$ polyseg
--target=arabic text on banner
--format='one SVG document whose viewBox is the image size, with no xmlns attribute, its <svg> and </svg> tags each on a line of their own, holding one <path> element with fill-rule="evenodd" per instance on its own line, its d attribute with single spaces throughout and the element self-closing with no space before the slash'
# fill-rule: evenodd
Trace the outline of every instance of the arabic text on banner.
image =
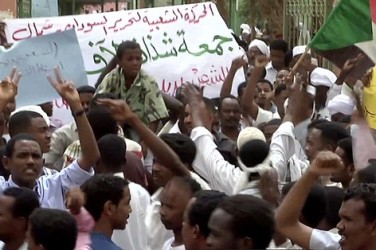
<svg viewBox="0 0 376 250">
<path fill-rule="evenodd" d="M 26 40 L 15 43 L 10 49 L 6 50 L 0 47 L 0 80 L 8 76 L 14 66 L 23 74 L 19 83 L 18 93 L 16 103 L 18 107 L 26 105 L 34 105 L 39 104 L 56 99 L 58 95 L 45 76 L 54 74 L 53 69 L 57 66 L 61 67 L 62 73 L 68 80 L 73 80 L 77 86 L 87 85 L 87 80 L 81 52 L 74 29 L 69 31 L 61 32 L 38 37 L 31 38 Z"/>
<path fill-rule="evenodd" d="M 163 91 L 173 94 L 178 86 L 185 82 L 192 82 L 198 85 L 205 86 L 205 95 L 209 97 L 215 97 L 219 95 L 220 87 L 229 69 L 232 59 L 241 54 L 240 49 L 220 15 L 214 3 L 206 2 L 206 3 L 114 12 L 83 15 L 55 17 L 47 18 L 5 20 L 8 42 L 12 42 L 26 39 L 32 37 L 67 30 L 72 28 L 76 30 L 84 59 L 85 66 L 88 74 L 89 83 L 93 85 L 97 79 L 100 72 L 115 54 L 117 46 L 124 40 L 135 40 L 140 44 L 143 52 L 143 68 L 150 74 L 155 77 Z M 245 80 L 242 74 L 238 74 L 234 81 L 236 85 Z M 236 95 L 236 86 L 235 85 L 232 92 Z"/>
</svg>

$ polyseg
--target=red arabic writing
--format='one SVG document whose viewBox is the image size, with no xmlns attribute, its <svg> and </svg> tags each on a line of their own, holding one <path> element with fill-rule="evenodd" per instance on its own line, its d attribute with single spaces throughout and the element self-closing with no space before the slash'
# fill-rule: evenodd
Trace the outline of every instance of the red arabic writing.
<svg viewBox="0 0 376 250">
<path fill-rule="evenodd" d="M 95 14 L 76 16 L 72 16 L 70 21 L 62 25 L 67 17 L 46 18 L 42 24 L 40 20 L 33 19 L 29 19 L 30 21 L 23 24 L 16 23 L 19 25 L 23 26 L 11 32 L 13 41 L 20 41 L 31 37 L 44 35 L 50 33 L 65 31 L 71 29 L 75 29 L 77 33 L 102 32 L 106 35 L 110 33 L 116 33 L 124 30 L 136 24 L 147 24 L 150 28 L 151 33 L 154 29 L 158 30 L 160 25 L 164 25 L 178 22 L 185 22 L 191 24 L 195 24 L 200 23 L 201 20 L 215 15 L 213 8 L 214 3 L 200 3 L 202 4 L 186 5 L 167 8 L 162 15 L 152 18 L 149 12 L 154 9 L 148 9 L 127 11 L 123 11 Z M 88 19 L 96 21 L 88 22 Z"/>
</svg>

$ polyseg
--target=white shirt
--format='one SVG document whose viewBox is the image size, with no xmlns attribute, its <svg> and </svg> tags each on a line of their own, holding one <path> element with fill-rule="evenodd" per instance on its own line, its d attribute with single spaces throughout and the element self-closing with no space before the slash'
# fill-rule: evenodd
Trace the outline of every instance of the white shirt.
<svg viewBox="0 0 376 250">
<path fill-rule="evenodd" d="M 28 245 L 26 241 L 23 245 L 22 244 L 18 250 L 28 250 Z M 4 242 L 0 241 L 0 249 L 3 249 L 5 245 Z"/>
<path fill-rule="evenodd" d="M 197 150 L 195 161 L 193 163 L 193 167 L 196 172 L 206 180 L 211 188 L 225 193 L 232 196 L 235 185 L 240 178 L 243 172 L 238 168 L 237 168 L 226 161 L 217 149 L 217 145 L 213 141 L 212 135 L 206 128 L 202 127 L 197 127 L 192 130 L 190 137 L 194 142 L 196 146 Z"/>
<path fill-rule="evenodd" d="M 66 193 L 70 188 L 80 186 L 87 180 L 94 175 L 94 170 L 91 168 L 89 172 L 84 170 L 78 165 L 77 161 L 75 161 L 60 172 L 56 174 L 52 175 L 46 175 L 42 176 L 36 180 L 36 184 L 34 190 L 37 194 L 41 203 L 41 207 L 46 208 L 51 208 L 65 210 L 64 198 Z M 0 194 L 6 189 L 12 187 L 20 187 L 15 183 L 14 183 L 10 175 L 8 182 L 2 177 L 0 177 Z"/>
<path fill-rule="evenodd" d="M 273 135 L 272 138 L 270 148 L 270 159 L 272 162 L 273 167 L 277 170 L 278 174 L 278 180 L 281 182 L 286 182 L 288 178 L 286 177 L 290 176 L 290 181 L 295 181 L 299 179 L 303 174 L 307 168 L 309 163 L 305 160 L 299 159 L 300 158 L 297 154 L 298 149 L 302 150 L 299 143 L 295 138 L 294 131 L 294 126 L 292 122 L 283 122 Z"/>
<path fill-rule="evenodd" d="M 310 249 L 318 249 L 333 250 L 337 250 L 341 249 L 339 242 L 340 238 L 342 237 L 338 234 L 332 233 L 332 232 L 313 229 L 310 240 Z"/>
<path fill-rule="evenodd" d="M 145 222 L 146 210 L 150 202 L 150 196 L 148 192 L 141 186 L 135 183 L 130 182 L 128 186 L 130 191 L 131 199 L 130 204 L 132 211 L 129 216 L 128 223 L 127 227 L 123 230 L 113 230 L 112 240 L 114 243 L 123 249 L 132 250 L 147 249 L 148 243 L 148 237 L 146 233 L 146 226 Z M 114 175 L 124 178 L 124 173 L 117 173 Z"/>
<path fill-rule="evenodd" d="M 258 108 L 258 113 L 256 118 L 253 123 L 253 126 L 256 127 L 262 123 L 266 123 L 274 119 L 281 119 L 278 113 L 279 112 L 272 113 L 271 111 L 265 110 L 259 107 Z"/>
<path fill-rule="evenodd" d="M 147 229 L 146 234 L 148 237 L 149 247 L 146 249 L 151 250 L 163 249 L 162 248 L 165 242 L 170 238 L 174 236 L 172 231 L 166 229 L 161 221 L 159 212 L 160 212 L 161 205 L 160 201 L 161 195 L 163 188 L 159 188 L 151 197 L 151 204 L 147 208 L 147 212 L 145 218 L 145 222 Z"/>
<path fill-rule="evenodd" d="M 270 83 L 274 85 L 274 83 L 277 77 L 278 71 L 272 66 L 272 62 L 270 61 L 266 66 L 265 68 L 266 72 L 266 74 L 265 79 L 269 81 L 270 81 Z"/>
<path fill-rule="evenodd" d="M 174 236 L 172 230 L 167 230 L 161 221 L 160 217 L 160 213 L 161 204 L 160 199 L 163 188 L 159 188 L 151 197 L 151 202 L 147 209 L 145 220 L 147 230 L 146 232 L 148 239 L 149 245 L 147 249 L 152 250 L 161 249 L 166 241 L 170 238 Z M 198 182 L 203 190 L 209 190 L 210 188 L 208 184 L 200 177 L 196 173 L 190 172 L 193 179 Z"/>
<path fill-rule="evenodd" d="M 185 250 L 185 248 L 184 244 L 182 245 L 177 246 L 173 247 L 171 246 L 174 241 L 174 237 L 173 237 L 169 239 L 164 243 L 164 244 L 162 248 L 162 250 Z"/>
<path fill-rule="evenodd" d="M 63 154 L 70 144 L 79 139 L 78 136 L 77 127 L 75 122 L 66 125 L 54 131 L 54 133 L 52 134 L 50 151 L 48 153 L 44 154 L 45 163 L 48 164 L 54 164 L 54 165 L 57 169 L 61 169 L 62 168 L 64 159 L 63 158 Z"/>
</svg>

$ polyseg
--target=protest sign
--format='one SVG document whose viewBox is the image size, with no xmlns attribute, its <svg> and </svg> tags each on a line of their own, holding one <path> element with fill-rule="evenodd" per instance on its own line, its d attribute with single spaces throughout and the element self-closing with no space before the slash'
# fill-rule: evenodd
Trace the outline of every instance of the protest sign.
<svg viewBox="0 0 376 250">
<path fill-rule="evenodd" d="M 44 18 L 21 19 L 5 20 L 6 25 L 6 33 L 9 43 L 47 34 L 67 30 L 72 28 L 76 30 L 90 84 L 94 85 L 101 71 L 115 54 L 118 45 L 124 40 L 135 40 L 140 44 L 143 56 L 143 68 L 157 80 L 161 89 L 168 93 L 173 94 L 178 86 L 185 82 L 192 82 L 198 85 L 205 86 L 205 95 L 209 97 L 218 97 L 221 85 L 228 72 L 232 59 L 241 54 L 241 50 L 220 15 L 214 3 L 208 2 L 204 3 L 125 11 L 93 14 Z M 239 71 L 235 78 L 235 85 L 245 80 L 243 74 Z M 236 94 L 236 85 L 232 92 Z"/>
<path fill-rule="evenodd" d="M 68 79 L 74 81 L 77 86 L 87 85 L 87 77 L 85 71 L 82 57 L 76 34 L 74 30 L 61 32 L 33 38 L 17 42 L 7 50 L 0 46 L 0 78 L 2 79 L 9 75 L 13 67 L 16 67 L 22 74 L 18 89 L 18 94 L 16 100 L 17 107 L 39 104 L 56 99 L 58 95 L 46 78 L 47 75 L 52 75 L 54 67 L 59 66 L 64 76 Z"/>
</svg>

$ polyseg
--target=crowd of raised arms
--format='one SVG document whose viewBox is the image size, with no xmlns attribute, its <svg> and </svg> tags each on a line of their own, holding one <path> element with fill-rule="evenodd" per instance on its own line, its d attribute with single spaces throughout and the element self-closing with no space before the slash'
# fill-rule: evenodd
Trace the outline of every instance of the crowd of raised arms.
<svg viewBox="0 0 376 250">
<path fill-rule="evenodd" d="M 134 41 L 125 41 L 118 46 L 116 55 L 106 67 L 96 83 L 76 88 L 73 82 L 65 78 L 58 66 L 47 78 L 51 85 L 69 106 L 74 122 L 60 126 L 52 117 L 52 102 L 16 108 L 15 99 L 22 73 L 15 67 L 0 84 L 0 157 L 0 250 L 86 250 L 203 250 L 208 249 L 227 250 L 266 249 L 344 249 L 359 250 L 376 249 L 376 156 L 375 133 L 369 126 L 363 112 L 362 88 L 371 85 L 372 70 L 358 80 L 350 74 L 362 58 L 361 54 L 352 56 L 336 74 L 329 70 L 318 66 L 318 60 L 306 46 L 290 46 L 283 40 L 264 41 L 260 38 L 248 42 L 237 38 L 244 51 L 244 55 L 233 60 L 220 92 L 220 99 L 204 98 L 205 88 L 187 83 L 177 89 L 175 96 L 162 93 L 156 80 L 142 68 L 141 47 Z M 245 82 L 234 82 L 235 75 L 240 69 L 244 74 Z M 237 87 L 237 96 L 231 95 L 232 89 Z"/>
</svg>

